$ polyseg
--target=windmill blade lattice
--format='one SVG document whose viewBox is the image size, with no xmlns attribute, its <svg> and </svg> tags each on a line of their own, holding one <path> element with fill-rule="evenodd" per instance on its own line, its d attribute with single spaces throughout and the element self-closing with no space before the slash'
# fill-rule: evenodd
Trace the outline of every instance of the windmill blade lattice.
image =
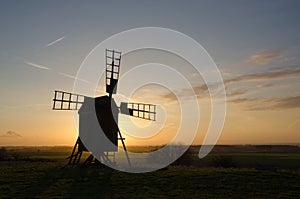
<svg viewBox="0 0 300 199">
<path fill-rule="evenodd" d="M 111 96 L 112 94 L 116 94 L 117 86 L 116 88 L 117 81 L 118 83 L 120 69 L 121 57 L 121 52 L 120 52 L 113 50 L 106 49 L 105 53 L 106 55 L 106 92 Z"/>
<path fill-rule="evenodd" d="M 151 104 L 137 103 L 129 103 L 121 102 L 120 109 L 121 113 L 124 114 L 148 120 L 155 121 L 156 119 L 156 105 Z"/>
<path fill-rule="evenodd" d="M 55 90 L 53 101 L 53 110 L 79 110 L 80 106 L 80 105 L 84 103 L 84 99 L 86 96 L 78 94 L 70 93 L 68 92 Z"/>
</svg>

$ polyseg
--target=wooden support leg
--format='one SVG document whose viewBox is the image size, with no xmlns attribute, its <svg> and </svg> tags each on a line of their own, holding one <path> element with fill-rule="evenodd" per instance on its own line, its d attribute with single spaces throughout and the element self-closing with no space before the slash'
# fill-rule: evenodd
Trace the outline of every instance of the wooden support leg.
<svg viewBox="0 0 300 199">
<path fill-rule="evenodd" d="M 129 167 L 131 167 L 131 164 L 127 150 L 124 142 L 124 139 L 123 139 L 121 134 L 120 131 L 118 131 L 119 133 L 120 138 L 123 146 L 123 148 L 125 152 Z"/>
<path fill-rule="evenodd" d="M 79 137 L 78 137 L 72 151 L 72 154 L 71 155 L 68 163 L 69 165 L 72 164 L 73 157 L 76 155 L 74 154 L 76 150 L 79 140 Z"/>
</svg>

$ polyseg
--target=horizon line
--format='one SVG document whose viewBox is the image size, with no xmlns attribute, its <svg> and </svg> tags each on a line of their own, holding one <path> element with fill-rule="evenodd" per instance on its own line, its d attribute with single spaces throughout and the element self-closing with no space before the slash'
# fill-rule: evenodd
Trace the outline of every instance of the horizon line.
<svg viewBox="0 0 300 199">
<path fill-rule="evenodd" d="M 213 146 L 296 146 L 300 147 L 300 143 L 267 143 L 265 144 L 217 144 Z M 75 147 L 72 145 L 0 145 L 0 147 Z M 166 145 L 125 145 L 128 147 L 159 147 L 164 146 Z M 192 144 L 194 145 L 190 145 L 190 147 L 208 146 L 212 146 L 210 145 L 206 145 L 196 144 Z M 170 146 L 175 146 L 179 145 L 183 146 L 187 146 L 188 145 L 180 144 L 174 144 Z M 121 148 L 123 147 L 121 146 L 117 146 Z"/>
</svg>

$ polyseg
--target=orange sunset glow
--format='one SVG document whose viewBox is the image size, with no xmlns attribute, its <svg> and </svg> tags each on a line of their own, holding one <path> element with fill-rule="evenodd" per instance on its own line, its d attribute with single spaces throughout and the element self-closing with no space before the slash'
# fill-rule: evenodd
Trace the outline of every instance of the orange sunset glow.
<svg viewBox="0 0 300 199">
<path fill-rule="evenodd" d="M 36 145 L 40 146 L 73 145 L 78 135 L 78 125 L 74 120 L 77 116 L 77 111 L 52 111 L 54 90 L 59 89 L 72 92 L 80 65 L 95 46 L 112 35 L 132 28 L 148 26 L 166 27 L 188 35 L 204 47 L 216 64 L 224 81 L 227 109 L 224 127 L 217 143 L 221 145 L 256 144 L 287 144 L 298 145 L 300 141 L 300 68 L 299 21 L 294 17 L 290 17 L 285 7 L 275 4 L 271 6 L 261 6 L 266 9 L 253 15 L 247 6 L 227 7 L 217 11 L 225 17 L 216 17 L 205 9 L 200 12 L 190 5 L 187 13 L 185 6 L 174 6 L 170 12 L 173 17 L 168 17 L 166 11 L 169 7 L 166 3 L 159 8 L 149 7 L 142 19 L 135 13 L 127 18 L 112 16 L 109 23 L 105 20 L 99 21 L 107 16 L 109 8 L 100 12 L 91 6 L 84 7 L 78 6 L 74 11 L 65 5 L 54 14 L 50 9 L 32 15 L 34 7 L 21 8 L 13 15 L 8 12 L 1 12 L 0 58 L 1 62 L 0 85 L 1 94 L 0 103 L 0 146 L 23 146 Z M 174 137 L 180 125 L 180 104 L 174 94 L 164 86 L 152 84 L 142 86 L 130 95 L 130 100 L 139 102 L 157 104 L 159 111 L 157 122 L 142 121 L 137 118 L 127 119 L 120 115 L 119 124 L 127 145 L 163 145 L 169 143 Z M 186 61 L 166 52 L 147 50 L 126 55 L 121 65 L 121 76 L 132 67 L 145 62 L 145 55 L 149 56 L 151 63 L 163 61 L 191 79 L 192 89 L 182 88 L 180 84 L 174 85 L 180 95 L 187 99 L 184 103 L 188 106 L 192 91 L 196 93 L 200 112 L 200 122 L 193 144 L 198 145 L 202 143 L 211 122 L 211 98 L 202 76 L 196 73 Z M 104 88 L 104 78 L 99 74 L 99 84 L 95 96 L 105 95 Z M 122 14 L 136 10 L 129 6 L 120 7 L 115 5 L 107 6 L 116 9 Z M 86 16 L 78 16 L 82 9 L 88 9 Z M 79 80 L 88 87 L 89 80 Z M 282 11 L 282 16 L 277 16 L 278 10 Z M 126 85 L 120 80 L 118 86 Z M 140 138 L 139 133 L 148 135 Z M 169 73 L 162 74 L 169 79 Z M 191 117 L 190 124 L 196 121 Z M 95 63 L 95 65 L 103 65 L 106 63 Z M 194 130 L 187 128 L 186 133 Z M 214 7 L 207 2 L 209 7 Z"/>
</svg>

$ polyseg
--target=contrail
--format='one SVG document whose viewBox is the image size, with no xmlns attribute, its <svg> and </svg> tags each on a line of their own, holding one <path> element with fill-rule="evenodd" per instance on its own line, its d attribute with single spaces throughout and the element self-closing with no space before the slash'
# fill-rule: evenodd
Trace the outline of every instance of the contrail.
<svg viewBox="0 0 300 199">
<path fill-rule="evenodd" d="M 51 70 L 51 69 L 45 66 L 37 64 L 30 62 L 25 62 L 25 64 L 26 64 L 33 67 L 46 70 Z"/>
<path fill-rule="evenodd" d="M 90 83 L 91 82 L 80 78 L 76 78 L 75 76 L 64 73 L 62 73 L 60 72 L 59 74 L 73 79 L 81 81 L 86 83 Z"/>
<path fill-rule="evenodd" d="M 16 106 L 4 105 L 0 105 L 0 108 L 11 109 L 16 109 L 17 107 Z"/>
<path fill-rule="evenodd" d="M 47 44 L 46 47 L 52 46 L 53 45 L 61 41 L 67 37 L 65 36 L 64 36 L 60 38 Z"/>
</svg>

